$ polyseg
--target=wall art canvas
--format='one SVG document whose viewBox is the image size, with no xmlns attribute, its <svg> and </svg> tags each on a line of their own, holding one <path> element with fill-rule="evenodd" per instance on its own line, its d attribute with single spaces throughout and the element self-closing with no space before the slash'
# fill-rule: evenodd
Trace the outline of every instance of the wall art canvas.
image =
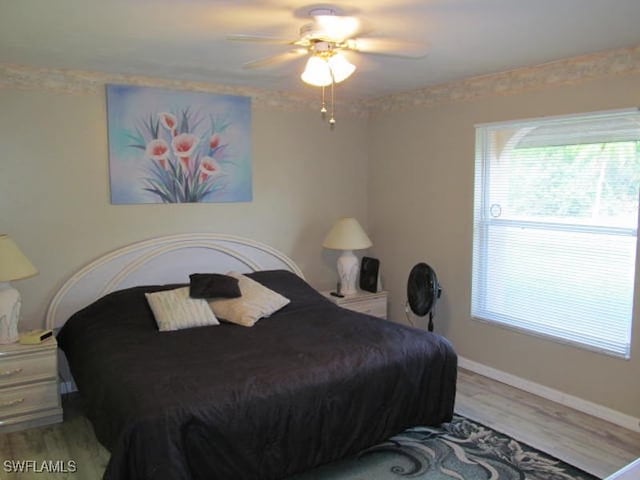
<svg viewBox="0 0 640 480">
<path fill-rule="evenodd" d="M 251 97 L 225 95 L 125 85 L 107 85 L 107 105 L 111 198 L 112 204 L 181 203 L 218 202 L 246 202 L 252 200 L 251 125 Z"/>
</svg>

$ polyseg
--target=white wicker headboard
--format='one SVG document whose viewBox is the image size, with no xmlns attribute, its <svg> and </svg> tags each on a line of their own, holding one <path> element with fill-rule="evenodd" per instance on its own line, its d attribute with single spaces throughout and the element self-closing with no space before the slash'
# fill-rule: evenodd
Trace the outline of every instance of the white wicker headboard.
<svg viewBox="0 0 640 480">
<path fill-rule="evenodd" d="M 107 293 L 117 290 L 138 285 L 150 285 L 174 283 L 188 283 L 190 273 L 225 273 L 231 270 L 242 272 L 273 269 L 286 269 L 303 277 L 301 270 L 292 260 L 282 253 L 264 244 L 248 239 L 229 235 L 205 233 L 183 234 L 156 238 L 140 242 L 118 249 L 95 260 L 80 270 L 67 280 L 53 298 L 47 311 L 46 326 L 51 329 L 61 327 L 71 315 Z"/>
</svg>

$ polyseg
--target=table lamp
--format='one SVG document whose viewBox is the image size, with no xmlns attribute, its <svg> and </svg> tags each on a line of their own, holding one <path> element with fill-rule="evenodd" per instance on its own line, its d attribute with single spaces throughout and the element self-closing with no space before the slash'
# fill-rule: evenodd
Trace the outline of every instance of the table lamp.
<svg viewBox="0 0 640 480">
<path fill-rule="evenodd" d="M 6 344 L 18 341 L 18 326 L 21 304 L 21 298 L 19 292 L 11 286 L 10 281 L 26 278 L 38 274 L 37 270 L 20 250 L 16 244 L 5 234 L 0 234 L 0 344 Z"/>
<path fill-rule="evenodd" d="M 339 219 L 333 226 L 322 244 L 324 248 L 339 250 L 343 251 L 337 261 L 337 268 L 341 286 L 341 293 L 345 295 L 351 295 L 357 293 L 356 284 L 359 268 L 358 260 L 352 250 L 366 249 L 372 246 L 372 242 L 364 231 L 361 226 L 355 218 L 348 217 Z"/>
</svg>

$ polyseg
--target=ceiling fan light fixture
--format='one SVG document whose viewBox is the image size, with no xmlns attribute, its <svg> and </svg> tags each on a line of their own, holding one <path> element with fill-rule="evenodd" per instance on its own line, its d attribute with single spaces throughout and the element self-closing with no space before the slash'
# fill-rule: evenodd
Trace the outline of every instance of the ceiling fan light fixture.
<svg viewBox="0 0 640 480">
<path fill-rule="evenodd" d="M 356 70 L 356 66 L 349 62 L 344 55 L 338 52 L 331 56 L 327 61 L 332 73 L 334 82 L 339 83 L 345 80 L 351 76 L 354 72 Z"/>
<path fill-rule="evenodd" d="M 333 83 L 333 79 L 331 69 L 329 63 L 323 58 L 319 56 L 311 56 L 308 60 L 305 69 L 301 75 L 301 79 L 306 83 L 314 86 L 321 87 L 327 86 Z"/>
<path fill-rule="evenodd" d="M 313 15 L 316 28 L 321 32 L 324 37 L 333 41 L 342 41 L 356 34 L 360 28 L 360 22 L 358 18 L 354 17 L 336 15 L 332 12 L 318 15 Z"/>
<path fill-rule="evenodd" d="M 235 35 L 227 38 L 244 41 L 251 40 L 281 43 L 293 46 L 293 50 L 260 60 L 246 63 L 244 68 L 255 68 L 281 62 L 304 55 L 308 55 L 304 70 L 300 75 L 301 80 L 309 85 L 321 88 L 322 96 L 321 116 L 324 120 L 329 115 L 328 122 L 332 129 L 335 124 L 335 96 L 337 85 L 351 77 L 357 68 L 348 59 L 349 52 L 370 53 L 407 58 L 424 58 L 424 45 L 392 39 L 362 36 L 371 29 L 357 17 L 345 15 L 341 9 L 328 5 L 317 5 L 294 10 L 294 17 L 308 17 L 312 19 L 300 27 L 298 39 L 291 41 L 279 38 L 251 35 Z"/>
</svg>

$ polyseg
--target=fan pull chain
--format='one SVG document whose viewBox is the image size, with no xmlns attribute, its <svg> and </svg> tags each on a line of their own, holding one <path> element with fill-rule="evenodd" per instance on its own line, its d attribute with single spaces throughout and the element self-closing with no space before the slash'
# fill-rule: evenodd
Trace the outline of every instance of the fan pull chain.
<svg viewBox="0 0 640 480">
<path fill-rule="evenodd" d="M 335 118 L 335 82 L 331 82 L 331 114 L 328 124 L 329 122 L 330 129 L 334 130 L 336 121 Z"/>
<path fill-rule="evenodd" d="M 322 100 L 321 109 L 320 111 L 322 120 L 326 119 L 327 110 L 326 106 L 325 93 L 325 86 L 322 86 Z"/>
</svg>

